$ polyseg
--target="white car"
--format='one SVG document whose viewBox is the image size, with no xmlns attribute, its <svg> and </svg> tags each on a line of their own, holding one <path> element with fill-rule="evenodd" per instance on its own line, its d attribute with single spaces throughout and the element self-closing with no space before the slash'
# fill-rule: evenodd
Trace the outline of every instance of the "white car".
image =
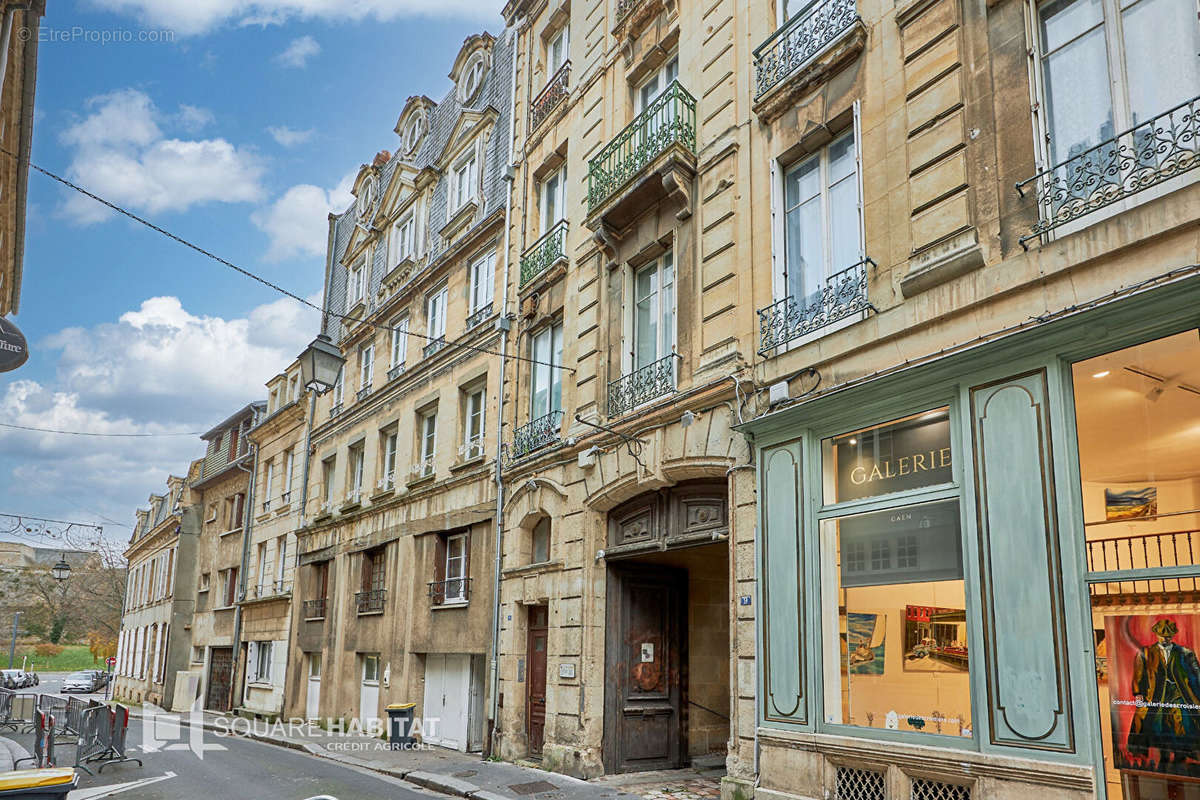
<svg viewBox="0 0 1200 800">
<path fill-rule="evenodd" d="M 78 671 L 70 674 L 64 679 L 61 692 L 69 692 L 78 691 L 88 693 L 94 692 L 99 688 L 97 678 L 93 671 Z"/>
</svg>

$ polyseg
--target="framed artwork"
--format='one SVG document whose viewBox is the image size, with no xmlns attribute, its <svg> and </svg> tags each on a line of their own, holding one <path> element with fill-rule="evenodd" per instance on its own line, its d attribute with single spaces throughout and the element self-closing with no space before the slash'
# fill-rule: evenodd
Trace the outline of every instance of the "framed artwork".
<svg viewBox="0 0 1200 800">
<path fill-rule="evenodd" d="M 967 672 L 969 664 L 965 609 L 908 605 L 905 612 L 903 670 L 913 672 Z"/>
<path fill-rule="evenodd" d="M 843 656 L 846 662 L 848 673 L 852 675 L 883 675 L 885 670 L 886 615 L 851 612 L 846 614 L 846 630 Z"/>
<path fill-rule="evenodd" d="M 1156 487 L 1147 487 L 1141 489 L 1119 490 L 1105 489 L 1105 502 L 1106 520 L 1111 521 L 1155 517 L 1158 512 Z"/>
<path fill-rule="evenodd" d="M 1160 613 L 1106 616 L 1105 627 L 1112 740 L 1113 764 L 1117 769 L 1168 776 L 1173 779 L 1200 780 L 1200 666 L 1195 649 L 1200 641 L 1200 614 Z"/>
</svg>

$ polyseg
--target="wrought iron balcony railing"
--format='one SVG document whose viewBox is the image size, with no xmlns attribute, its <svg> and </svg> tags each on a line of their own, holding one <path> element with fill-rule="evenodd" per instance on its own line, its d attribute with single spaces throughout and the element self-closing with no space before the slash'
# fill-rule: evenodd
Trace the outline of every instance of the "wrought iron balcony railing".
<svg viewBox="0 0 1200 800">
<path fill-rule="evenodd" d="M 657 157 L 677 143 L 694 155 L 696 146 L 695 100 L 677 81 L 673 82 L 655 99 L 596 156 L 588 162 L 588 211 L 593 211 L 615 194 L 638 175 Z"/>
<path fill-rule="evenodd" d="M 559 221 L 546 233 L 542 236 L 522 255 L 520 263 L 520 288 L 524 288 L 528 283 L 551 267 L 555 263 L 566 258 L 566 237 L 570 225 L 565 219 Z"/>
<path fill-rule="evenodd" d="M 333 418 L 337 416 L 342 412 L 343 408 L 343 404 L 339 402 L 333 405 L 330 409 L 329 414 L 330 418 Z"/>
<path fill-rule="evenodd" d="M 676 388 L 677 363 L 682 357 L 673 353 L 608 383 L 607 401 L 608 417 L 616 417 L 627 412 L 644 403 L 654 399 L 674 392 Z"/>
<path fill-rule="evenodd" d="M 470 585 L 472 579 L 468 577 L 461 577 L 438 581 L 430 582 L 428 592 L 433 604 L 438 605 L 454 602 L 466 602 L 469 598 Z"/>
<path fill-rule="evenodd" d="M 392 366 L 387 373 L 387 378 L 389 381 L 394 380 L 405 372 L 405 364 L 402 362 Z"/>
<path fill-rule="evenodd" d="M 493 315 L 493 303 L 489 302 L 469 315 L 466 321 L 466 329 L 470 330 L 481 324 Z"/>
<path fill-rule="evenodd" d="M 855 0 L 813 0 L 794 15 L 769 38 L 754 51 L 754 60 L 756 84 L 755 100 L 759 99 L 814 59 L 859 19 Z"/>
<path fill-rule="evenodd" d="M 356 608 L 359 615 L 381 613 L 384 609 L 384 601 L 386 593 L 386 589 L 375 589 L 373 590 L 358 592 L 355 595 Z"/>
<path fill-rule="evenodd" d="M 268 498 L 268 499 L 264 500 L 262 504 L 262 509 L 263 513 L 267 513 L 271 510 L 272 500 Z"/>
<path fill-rule="evenodd" d="M 303 603 L 303 618 L 309 620 L 324 619 L 326 615 L 326 611 L 327 597 L 313 600 L 305 600 Z"/>
<path fill-rule="evenodd" d="M 570 61 L 566 60 L 559 68 L 550 79 L 539 95 L 532 101 L 530 109 L 529 127 L 530 133 L 534 132 L 550 114 L 566 97 L 569 91 Z"/>
<path fill-rule="evenodd" d="M 413 480 L 419 480 L 433 475 L 435 471 L 435 465 L 434 456 L 431 455 L 424 458 L 420 461 L 412 465 L 410 469 L 410 474 Z"/>
<path fill-rule="evenodd" d="M 875 309 L 868 300 L 868 283 L 867 264 L 874 265 L 872 259 L 868 258 L 831 276 L 820 290 L 806 298 L 788 297 L 757 311 L 760 318 L 760 342 L 759 353 L 764 355 L 774 348 L 799 338 L 857 313 Z"/>
<path fill-rule="evenodd" d="M 1200 166 L 1200 97 L 1195 97 L 1108 140 L 1086 150 L 1015 185 L 1021 197 L 1029 187 L 1035 187 L 1041 217 L 1029 233 L 1019 239 L 1022 246 L 1027 248 L 1027 242 L 1049 231 Z"/>
<path fill-rule="evenodd" d="M 559 441 L 561 437 L 561 425 L 564 411 L 556 410 L 532 420 L 514 431 L 510 459 L 519 459 L 539 449 Z"/>
<path fill-rule="evenodd" d="M 444 336 L 433 340 L 424 346 L 423 351 L 423 355 L 425 358 L 429 358 L 444 348 L 448 344 Z"/>
<path fill-rule="evenodd" d="M 287 490 L 282 493 L 280 497 L 281 504 L 286 505 L 290 504 L 291 498 L 291 491 Z"/>
<path fill-rule="evenodd" d="M 371 392 L 371 386 L 368 385 L 361 388 L 356 392 L 356 401 L 360 402 L 367 398 Z"/>
</svg>

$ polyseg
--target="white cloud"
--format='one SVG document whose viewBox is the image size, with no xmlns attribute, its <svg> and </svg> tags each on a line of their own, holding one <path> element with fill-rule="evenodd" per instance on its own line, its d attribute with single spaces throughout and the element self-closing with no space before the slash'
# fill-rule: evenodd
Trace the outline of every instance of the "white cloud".
<svg viewBox="0 0 1200 800">
<path fill-rule="evenodd" d="M 265 381 L 286 368 L 317 331 L 320 314 L 286 297 L 257 307 L 241 318 L 228 319 L 192 314 L 174 297 L 154 297 L 110 322 L 87 328 L 66 328 L 38 345 L 44 350 L 58 350 L 57 374 L 52 382 L 13 379 L 0 395 L 0 420 L 24 426 L 113 434 L 205 431 L 250 401 L 265 398 Z M 70 519 L 93 519 L 98 513 L 126 523 L 151 492 L 162 493 L 167 474 L 183 475 L 190 461 L 202 455 L 203 445 L 197 436 L 138 438 L 68 436 L 0 428 L 0 501 L 24 512 Z"/>
<path fill-rule="evenodd" d="M 499 22 L 499 6 L 492 0 L 358 0 L 348 3 L 342 0 L 198 0 L 91 0 L 94 6 L 114 11 L 132 14 L 146 24 L 170 28 L 180 35 L 191 35 L 205 33 L 224 24 L 279 25 L 291 19 L 334 21 L 338 22 L 368 19 L 385 22 L 407 17 L 421 16 Z"/>
<path fill-rule="evenodd" d="M 317 186 L 304 184 L 291 187 L 269 207 L 252 213 L 251 218 L 257 227 L 268 235 L 270 243 L 266 257 L 268 261 L 279 261 L 297 257 L 319 257 L 325 255 L 328 239 L 328 213 L 343 211 L 352 200 L 351 190 L 356 171 L 345 176 L 336 187 L 328 191 Z"/>
<path fill-rule="evenodd" d="M 211 113 L 196 107 L 183 105 L 175 116 L 162 113 L 145 93 L 131 88 L 91 98 L 87 103 L 87 115 L 67 127 L 61 135 L 62 142 L 75 150 L 68 172 L 72 179 L 94 192 L 122 206 L 150 213 L 187 210 L 195 205 L 213 202 L 255 202 L 264 195 L 260 182 L 264 169 L 256 154 L 220 138 L 195 140 L 166 137 L 163 124 L 197 125 L 211 121 Z M 64 204 L 66 214 L 84 225 L 108 219 L 111 213 L 91 199 L 73 193 Z"/>
<path fill-rule="evenodd" d="M 177 116 L 178 122 L 182 127 L 190 132 L 197 131 L 215 122 L 215 117 L 210 110 L 203 108 L 186 104 L 181 104 Z"/>
<path fill-rule="evenodd" d="M 305 35 L 293 40 L 286 49 L 275 56 L 274 61 L 279 65 L 290 68 L 302 68 L 306 66 L 309 59 L 321 53 L 321 45 L 310 35 Z"/>
<path fill-rule="evenodd" d="M 285 126 L 270 126 L 267 130 L 277 143 L 284 147 L 289 148 L 302 144 L 308 141 L 314 136 L 314 129 L 300 130 L 295 130 Z"/>
</svg>

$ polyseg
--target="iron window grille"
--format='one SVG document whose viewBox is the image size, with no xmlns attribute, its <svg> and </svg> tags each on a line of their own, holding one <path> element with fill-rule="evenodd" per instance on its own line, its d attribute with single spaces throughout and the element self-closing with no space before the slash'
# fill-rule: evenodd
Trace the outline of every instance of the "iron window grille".
<svg viewBox="0 0 1200 800">
<path fill-rule="evenodd" d="M 570 61 L 566 60 L 553 75 L 547 84 L 531 104 L 530 111 L 529 128 L 531 134 L 548 118 L 550 114 L 566 97 L 569 91 Z"/>
<path fill-rule="evenodd" d="M 607 399 L 608 417 L 616 417 L 629 411 L 642 404 L 675 391 L 676 385 L 677 362 L 683 359 L 674 352 L 664 357 L 622 376 L 608 384 Z"/>
<path fill-rule="evenodd" d="M 384 610 L 384 601 L 386 593 L 386 589 L 373 589 L 366 591 L 360 591 L 355 594 L 355 598 L 357 614 L 362 615 L 380 613 Z"/>
<path fill-rule="evenodd" d="M 554 225 L 529 248 L 523 254 L 520 261 L 520 283 L 519 288 L 523 288 L 539 275 L 543 273 L 560 260 L 566 260 L 566 236 L 569 226 L 565 218 Z"/>
<path fill-rule="evenodd" d="M 343 403 L 335 403 L 330 409 L 329 415 L 331 419 L 336 417 L 342 412 L 343 408 Z"/>
<path fill-rule="evenodd" d="M 489 302 L 472 313 L 466 320 L 466 329 L 471 330 L 484 322 L 493 315 L 493 303 Z"/>
<path fill-rule="evenodd" d="M 756 83 L 755 100 L 759 99 L 812 61 L 860 19 L 855 0 L 814 0 L 803 7 L 787 21 L 769 38 L 754 51 L 754 63 Z"/>
<path fill-rule="evenodd" d="M 1200 119 L 1197 115 L 1200 97 L 1195 97 L 1163 113 L 1016 184 L 1017 193 L 1023 197 L 1030 187 L 1035 191 L 1040 213 L 1039 221 L 1018 241 L 1028 250 L 1027 242 L 1063 225 L 1200 166 Z"/>
<path fill-rule="evenodd" d="M 423 351 L 423 355 L 425 358 L 429 358 L 444 348 L 448 344 L 444 336 L 433 340 L 424 346 Z"/>
<path fill-rule="evenodd" d="M 324 619 L 326 615 L 326 610 L 327 598 L 319 598 L 321 599 L 307 600 L 303 602 L 303 613 L 305 619 Z"/>
<path fill-rule="evenodd" d="M 617 0 L 616 7 L 614 13 L 614 26 L 618 24 L 622 21 L 639 5 L 644 1 L 642 0 Z"/>
<path fill-rule="evenodd" d="M 390 368 L 387 373 L 387 377 L 389 381 L 394 380 L 404 373 L 405 369 L 405 363 L 399 363 Z"/>
<path fill-rule="evenodd" d="M 356 394 L 356 399 L 359 403 L 367 398 L 371 392 L 371 386 L 366 386 L 359 389 Z"/>
<path fill-rule="evenodd" d="M 951 784 L 925 779 L 913 779 L 911 796 L 912 800 L 971 800 L 971 789 L 968 785 Z"/>
<path fill-rule="evenodd" d="M 428 477 L 434 474 L 434 457 L 430 456 L 425 458 L 413 465 L 410 470 L 410 474 L 416 479 Z"/>
<path fill-rule="evenodd" d="M 867 265 L 876 265 L 869 257 L 862 261 L 831 276 L 817 293 L 807 298 L 787 297 L 757 311 L 760 318 L 760 354 L 765 355 L 774 348 L 783 345 L 855 314 L 875 309 L 868 299 L 868 280 Z"/>
<path fill-rule="evenodd" d="M 438 581 L 428 582 L 428 593 L 434 605 L 441 605 L 451 602 L 465 602 L 469 600 L 470 588 L 472 579 L 468 577 L 459 577 Z"/>
<path fill-rule="evenodd" d="M 519 459 L 539 449 L 558 442 L 561 437 L 561 425 L 564 412 L 560 410 L 555 410 L 532 420 L 514 431 L 512 446 L 512 459 Z"/>
<path fill-rule="evenodd" d="M 873 770 L 838 766 L 836 770 L 835 800 L 886 800 L 884 773 Z"/>
</svg>

